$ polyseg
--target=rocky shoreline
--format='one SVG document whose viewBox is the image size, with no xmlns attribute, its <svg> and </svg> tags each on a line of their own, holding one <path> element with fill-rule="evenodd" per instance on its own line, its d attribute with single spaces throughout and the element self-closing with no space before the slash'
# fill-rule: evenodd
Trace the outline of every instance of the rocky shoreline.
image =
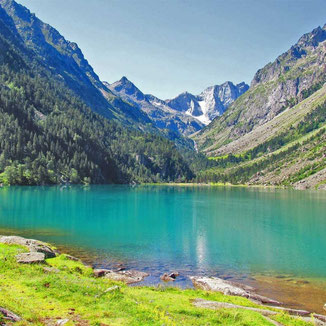
<svg viewBox="0 0 326 326">
<path fill-rule="evenodd" d="M 285 307 L 282 303 L 276 300 L 257 294 L 255 288 L 242 284 L 221 279 L 217 277 L 195 276 L 189 276 L 195 288 L 206 291 L 219 292 L 229 296 L 245 297 L 262 308 L 250 308 L 241 306 L 240 309 L 255 309 L 267 318 L 274 313 L 270 310 L 266 310 L 266 308 L 271 308 L 283 311 L 293 316 L 299 316 L 305 320 L 313 322 L 316 325 L 326 325 L 326 316 L 305 310 L 298 310 Z M 27 248 L 29 252 L 19 253 L 16 257 L 16 261 L 21 264 L 44 264 L 46 259 L 53 258 L 61 254 L 55 248 L 48 244 L 34 239 L 28 239 L 18 236 L 0 236 L 0 244 L 17 245 Z M 97 278 L 103 277 L 115 281 L 123 282 L 128 285 L 138 283 L 144 280 L 150 274 L 135 270 L 127 270 L 121 264 L 116 270 L 106 269 L 98 269 L 91 267 L 93 271 L 93 276 Z M 235 305 L 198 299 L 193 302 L 194 306 L 210 309 L 240 308 Z M 20 317 L 9 311 L 4 308 L 0 307 L 0 313 L 8 320 L 12 322 L 20 321 Z M 165 282 L 174 281 L 180 274 L 175 271 L 169 273 L 165 273 L 161 276 L 161 280 Z M 65 255 L 66 258 L 71 260 L 80 261 L 79 259 L 69 255 Z M 120 287 L 114 286 L 106 291 L 114 291 Z M 323 308 L 326 312 L 326 302 Z"/>
</svg>

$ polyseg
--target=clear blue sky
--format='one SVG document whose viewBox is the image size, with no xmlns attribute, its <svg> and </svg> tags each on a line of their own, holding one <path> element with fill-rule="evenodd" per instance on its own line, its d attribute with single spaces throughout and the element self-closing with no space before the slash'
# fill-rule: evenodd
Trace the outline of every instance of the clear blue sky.
<svg viewBox="0 0 326 326">
<path fill-rule="evenodd" d="M 41 19 L 56 28 L 69 40 L 77 42 L 86 57 L 102 80 L 113 82 L 125 75 L 131 80 L 145 93 L 151 93 L 164 99 L 173 97 L 185 90 L 197 94 L 208 86 L 221 83 L 227 80 L 237 83 L 243 81 L 249 83 L 256 71 L 285 51 L 304 33 L 326 23 L 326 0 L 166 0 L 17 0 L 26 6 Z"/>
</svg>

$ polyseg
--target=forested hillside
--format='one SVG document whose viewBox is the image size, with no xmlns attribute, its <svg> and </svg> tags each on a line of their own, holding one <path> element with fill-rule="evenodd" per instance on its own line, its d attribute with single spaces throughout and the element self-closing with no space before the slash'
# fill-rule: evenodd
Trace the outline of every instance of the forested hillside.
<svg viewBox="0 0 326 326">
<path fill-rule="evenodd" d="M 211 157 L 214 166 L 198 174 L 196 181 L 241 183 L 292 186 L 299 189 L 314 188 L 318 189 L 325 188 L 326 180 L 326 137 L 325 133 L 326 125 L 326 88 L 324 84 L 326 80 L 326 26 L 317 28 L 310 33 L 304 35 L 291 49 L 257 72 L 251 84 L 251 89 L 235 101 L 223 116 L 218 118 L 194 138 L 198 143 L 199 148 Z"/>
<path fill-rule="evenodd" d="M 26 48 L 21 39 L 10 30 L 4 21 L 0 18 L 0 161 L 1 183 L 24 184 L 87 183 L 102 183 L 107 182 L 122 183 L 179 180 L 191 179 L 192 173 L 188 166 L 177 150 L 174 144 L 162 137 L 135 130 L 131 130 L 116 122 L 110 121 L 95 113 L 67 87 L 65 81 L 60 82 L 46 65 L 42 65 L 34 51 Z"/>
<path fill-rule="evenodd" d="M 7 28 L 23 47 L 31 53 L 37 64 L 51 73 L 52 77 L 63 83 L 65 87 L 78 97 L 89 107 L 95 112 L 100 114 L 107 118 L 121 121 L 121 122 L 134 128 L 151 131 L 153 128 L 149 117 L 136 107 L 130 105 L 113 94 L 100 80 L 76 43 L 66 40 L 56 29 L 40 20 L 26 8 L 12 0 L 0 0 L 0 18 Z"/>
</svg>

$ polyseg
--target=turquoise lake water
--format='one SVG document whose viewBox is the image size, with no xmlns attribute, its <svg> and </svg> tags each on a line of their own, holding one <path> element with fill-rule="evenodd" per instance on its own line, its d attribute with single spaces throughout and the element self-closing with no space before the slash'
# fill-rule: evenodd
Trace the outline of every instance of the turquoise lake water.
<svg viewBox="0 0 326 326">
<path fill-rule="evenodd" d="M 183 276 L 177 281 L 181 284 L 188 284 L 186 276 L 200 273 L 225 277 L 235 275 L 253 275 L 257 273 L 326 279 L 326 192 L 316 192 L 285 190 L 212 187 L 126 186 L 103 186 L 77 187 L 10 187 L 0 189 L 0 232 L 18 234 L 51 242 L 59 246 L 69 248 L 87 258 L 97 266 L 110 267 L 118 263 L 123 263 L 129 268 L 135 268 L 151 272 L 151 276 L 146 282 L 154 282 L 162 272 L 173 270 L 183 271 Z"/>
</svg>

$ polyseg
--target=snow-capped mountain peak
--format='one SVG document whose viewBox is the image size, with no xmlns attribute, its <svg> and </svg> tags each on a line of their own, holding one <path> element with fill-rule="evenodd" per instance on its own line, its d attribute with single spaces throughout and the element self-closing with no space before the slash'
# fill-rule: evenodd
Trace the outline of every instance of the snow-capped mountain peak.
<svg viewBox="0 0 326 326">
<path fill-rule="evenodd" d="M 207 125 L 216 117 L 222 115 L 228 107 L 230 105 L 242 94 L 249 89 L 249 86 L 243 82 L 239 84 L 235 85 L 232 82 L 228 81 L 220 85 L 216 85 L 206 88 L 203 92 L 196 96 L 189 93 L 185 92 L 173 99 L 165 101 L 168 105 L 177 110 L 183 111 Z"/>
<path fill-rule="evenodd" d="M 142 93 L 127 77 L 123 77 L 118 81 L 111 84 L 104 82 L 107 88 L 111 90 L 115 95 L 119 96 L 126 101 L 136 106 L 145 112 L 154 123 L 160 128 L 166 128 L 187 135 L 199 130 L 205 125 L 209 124 L 216 116 L 222 115 L 229 105 L 250 87 L 244 83 L 236 85 L 228 81 L 222 84 L 209 87 L 197 96 L 187 92 L 183 92 L 175 98 L 170 100 L 162 100 L 152 95 Z"/>
</svg>

